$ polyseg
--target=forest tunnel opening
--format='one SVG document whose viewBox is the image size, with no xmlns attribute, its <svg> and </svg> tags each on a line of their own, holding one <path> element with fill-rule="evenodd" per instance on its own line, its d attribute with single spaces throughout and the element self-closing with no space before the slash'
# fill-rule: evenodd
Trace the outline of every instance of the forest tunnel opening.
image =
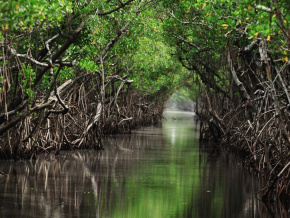
<svg viewBox="0 0 290 218">
<path fill-rule="evenodd" d="M 164 106 L 166 110 L 177 110 L 195 112 L 196 110 L 196 102 L 189 92 L 186 89 L 182 88 L 173 93 L 165 103 L 165 106 Z"/>
</svg>

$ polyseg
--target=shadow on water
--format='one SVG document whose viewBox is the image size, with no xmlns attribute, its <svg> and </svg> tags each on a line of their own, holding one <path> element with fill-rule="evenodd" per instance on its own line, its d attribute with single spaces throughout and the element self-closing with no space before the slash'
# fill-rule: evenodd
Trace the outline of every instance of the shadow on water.
<svg viewBox="0 0 290 218">
<path fill-rule="evenodd" d="M 260 187 L 256 180 L 243 168 L 238 165 L 240 159 L 236 156 L 218 152 L 212 147 L 198 142 L 198 127 L 192 113 L 165 112 L 166 121 L 161 125 L 143 128 L 130 135 L 121 135 L 109 136 L 104 139 L 105 151 L 83 150 L 71 152 L 63 152 L 60 156 L 48 155 L 42 155 L 35 161 L 23 161 L 19 162 L 5 161 L 0 161 L 0 169 L 3 173 L 0 179 L 0 217 L 159 217 L 282 217 L 286 213 L 280 208 L 271 213 L 254 195 Z"/>
</svg>

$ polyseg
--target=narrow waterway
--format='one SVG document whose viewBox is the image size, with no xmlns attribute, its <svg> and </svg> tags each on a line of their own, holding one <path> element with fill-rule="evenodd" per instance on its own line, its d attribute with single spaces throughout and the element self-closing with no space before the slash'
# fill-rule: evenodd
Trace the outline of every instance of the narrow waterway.
<svg viewBox="0 0 290 218">
<path fill-rule="evenodd" d="M 249 218 L 262 217 L 273 217 L 262 203 L 257 200 L 254 194 L 259 188 L 256 178 L 250 175 L 247 170 L 239 166 L 239 157 L 218 152 L 211 146 L 199 144 L 198 137 L 199 129 L 192 113 L 184 112 L 166 112 L 163 125 L 147 127 L 137 131 L 130 135 L 109 136 L 104 139 L 104 151 L 81 150 L 68 152 L 61 152 L 61 156 L 47 155 L 42 155 L 35 161 L 0 161 L 0 170 L 8 175 L 0 177 L 0 217 L 110 217 L 139 218 L 146 217 L 150 218 L 187 217 L 245 217 Z"/>
</svg>

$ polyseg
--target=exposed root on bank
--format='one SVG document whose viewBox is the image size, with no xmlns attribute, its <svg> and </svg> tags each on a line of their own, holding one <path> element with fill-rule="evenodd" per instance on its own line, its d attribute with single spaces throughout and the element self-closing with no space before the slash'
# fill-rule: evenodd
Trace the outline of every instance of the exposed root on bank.
<svg viewBox="0 0 290 218">
<path fill-rule="evenodd" d="M 289 199 L 290 195 L 290 100 L 289 96 L 290 90 L 289 78 L 290 72 L 289 62 L 276 61 L 275 57 L 271 57 L 267 50 L 266 42 L 262 39 L 257 39 L 252 45 L 243 49 L 238 53 L 233 50 L 228 50 L 228 54 L 221 61 L 229 66 L 227 70 L 231 82 L 228 93 L 214 92 L 208 88 L 203 90 L 205 94 L 203 99 L 203 106 L 200 110 L 200 115 L 202 119 L 201 134 L 201 139 L 212 141 L 227 149 L 233 150 L 241 153 L 245 157 L 243 165 L 258 173 L 262 179 L 264 188 L 260 191 L 263 193 L 263 200 L 268 201 L 279 198 Z"/>
<path fill-rule="evenodd" d="M 8 120 L 2 124 L 0 130 L 2 134 L 0 138 L 0 158 L 14 158 L 15 160 L 36 158 L 36 155 L 42 152 L 48 152 L 55 151 L 55 154 L 59 154 L 60 150 L 67 149 L 75 149 L 86 148 L 103 149 L 101 139 L 104 134 L 121 133 L 130 133 L 133 128 L 137 128 L 141 126 L 159 122 L 162 116 L 163 106 L 154 101 L 148 97 L 130 87 L 132 81 L 116 76 L 108 77 L 103 83 L 101 73 L 97 77 L 92 74 L 86 74 L 72 80 L 69 80 L 59 87 L 52 88 L 51 94 L 47 97 L 46 93 L 39 93 L 31 105 L 25 109 L 21 113 L 16 113 L 10 116 Z"/>
</svg>

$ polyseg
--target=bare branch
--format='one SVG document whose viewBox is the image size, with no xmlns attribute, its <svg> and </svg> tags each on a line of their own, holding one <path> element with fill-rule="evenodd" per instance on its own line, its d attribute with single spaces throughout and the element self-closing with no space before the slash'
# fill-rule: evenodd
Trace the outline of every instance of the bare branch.
<svg viewBox="0 0 290 218">
<path fill-rule="evenodd" d="M 70 37 L 68 37 L 64 44 L 60 47 L 52 57 L 52 63 L 53 63 L 68 49 L 71 44 L 73 44 L 78 37 L 81 31 L 84 26 L 85 22 L 83 21 L 82 21 Z M 34 82 L 34 86 L 36 86 L 40 81 L 42 77 L 50 67 L 51 66 L 47 66 L 44 68 L 38 73 L 37 74 L 36 78 Z"/>
<path fill-rule="evenodd" d="M 201 22 L 192 22 L 198 17 L 195 17 L 191 20 L 193 21 L 180 21 L 173 13 L 172 11 L 170 14 L 170 15 L 180 23 L 184 25 L 191 25 L 191 24 L 195 25 L 199 25 L 209 27 L 207 28 L 212 29 L 212 26 L 210 26 L 206 25 L 203 21 Z"/>
<path fill-rule="evenodd" d="M 50 66 L 46 63 L 42 63 L 36 60 L 32 57 L 31 57 L 26 54 L 17 54 L 16 56 L 18 57 L 25 58 L 36 64 L 40 66 L 46 67 Z"/>
<path fill-rule="evenodd" d="M 271 9 L 261 5 L 256 5 L 254 6 L 258 9 L 262 9 L 261 10 L 269 13 L 273 13 L 273 11 Z"/>
<path fill-rule="evenodd" d="M 195 47 L 199 52 L 200 48 L 199 47 L 192 43 L 186 40 L 179 36 L 172 35 L 173 37 L 179 39 L 179 40 L 188 44 L 192 46 L 193 47 Z"/>
<path fill-rule="evenodd" d="M 228 63 L 234 80 L 236 84 L 239 88 L 241 92 L 244 99 L 249 100 L 250 100 L 250 96 L 245 88 L 245 87 L 241 81 L 240 81 L 234 68 L 230 54 L 230 52 L 228 52 Z"/>
<path fill-rule="evenodd" d="M 127 2 L 123 3 L 120 4 L 120 6 L 110 11 L 106 12 L 98 12 L 97 10 L 96 15 L 100 16 L 104 16 L 112 13 L 115 12 L 128 5 L 135 0 L 128 0 Z M 96 9 L 94 9 L 90 11 L 89 14 L 96 11 Z"/>
<path fill-rule="evenodd" d="M 53 67 L 52 60 L 52 54 L 50 50 L 49 43 L 59 36 L 60 34 L 59 33 L 57 34 L 50 39 L 45 42 L 45 45 L 48 52 L 49 59 L 48 63 L 49 62 L 51 69 Z"/>
<path fill-rule="evenodd" d="M 253 50 L 253 49 L 257 47 L 260 39 L 258 39 L 254 41 L 249 45 L 242 49 L 240 49 L 240 52 L 249 52 Z"/>
<path fill-rule="evenodd" d="M 128 23 L 119 31 L 118 31 L 117 35 L 114 39 L 110 41 L 100 55 L 99 55 L 95 58 L 95 62 L 97 63 L 101 63 L 100 62 L 101 57 L 103 60 L 105 56 L 112 47 L 113 49 L 113 47 L 118 41 L 120 37 L 123 33 L 125 33 L 129 26 L 130 22 Z"/>
</svg>

